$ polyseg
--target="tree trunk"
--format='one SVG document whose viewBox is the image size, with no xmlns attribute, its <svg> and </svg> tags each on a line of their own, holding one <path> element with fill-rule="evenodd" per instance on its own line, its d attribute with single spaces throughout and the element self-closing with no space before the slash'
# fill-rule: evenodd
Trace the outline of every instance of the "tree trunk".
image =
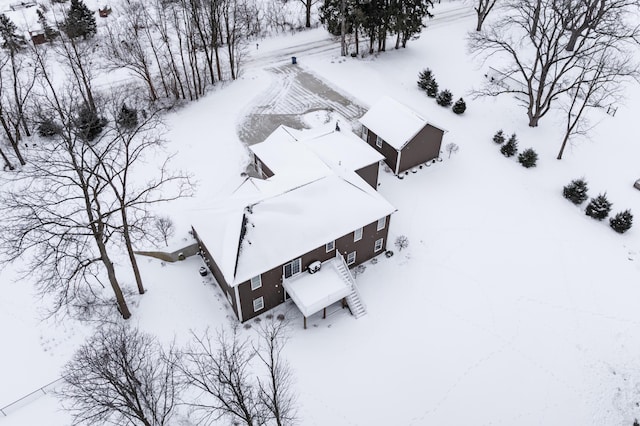
<svg viewBox="0 0 640 426">
<path fill-rule="evenodd" d="M 477 16 L 477 20 L 476 31 L 479 32 L 481 31 L 484 18 L 483 14 L 479 11 L 478 10 Z"/>
<path fill-rule="evenodd" d="M 557 156 L 557 160 L 561 160 L 567 143 L 569 139 L 571 133 L 567 132 L 564 137 L 561 146 L 560 150 Z"/>
<path fill-rule="evenodd" d="M 22 166 L 26 165 L 26 161 L 24 159 L 22 155 L 19 147 L 18 142 L 12 133 L 11 129 L 4 116 L 0 113 L 0 122 L 6 134 L 8 140 L 14 151 L 17 158 Z"/>
<path fill-rule="evenodd" d="M 311 25 L 311 14 L 312 0 L 306 0 L 305 3 L 305 17 L 306 21 L 305 22 L 305 27 L 310 29 Z"/>
<path fill-rule="evenodd" d="M 139 294 L 144 294 L 145 292 L 139 269 L 135 255 L 132 245 L 131 237 L 129 231 L 129 227 L 126 212 L 126 208 L 121 202 L 121 212 L 123 231 L 123 235 L 128 254 L 135 278 Z"/>
<path fill-rule="evenodd" d="M 572 52 L 575 48 L 575 46 L 581 34 L 581 32 L 577 30 L 572 30 L 571 33 L 569 40 L 566 47 L 566 51 Z"/>
<path fill-rule="evenodd" d="M 355 52 L 358 57 L 359 53 L 359 31 L 357 26 L 354 27 L 355 41 L 355 48 L 356 48 Z"/>
<path fill-rule="evenodd" d="M 131 314 L 117 279 L 114 266 L 109 257 L 103 240 L 102 239 L 102 233 L 92 226 L 93 235 L 99 250 L 102 262 L 103 262 L 107 270 L 108 278 L 115 295 L 119 310 L 124 319 L 130 318 Z"/>
<path fill-rule="evenodd" d="M 534 10 L 533 18 L 530 35 L 531 39 L 535 39 L 537 32 L 539 24 L 540 15 L 541 9 L 541 0 L 537 0 L 536 6 Z"/>
<path fill-rule="evenodd" d="M 340 10 L 341 18 L 341 56 L 347 56 L 346 37 L 346 0 L 341 0 Z"/>
<path fill-rule="evenodd" d="M 15 61 L 15 52 L 12 50 L 10 54 L 11 65 L 13 77 L 13 91 L 14 99 L 18 115 L 17 120 L 18 123 L 22 124 L 24 130 L 27 137 L 31 136 L 26 120 L 24 116 L 24 99 L 19 93 L 19 85 L 18 70 Z"/>
<path fill-rule="evenodd" d="M 6 155 L 2 149 L 0 149 L 0 155 L 3 159 L 5 163 L 5 168 L 9 168 L 9 170 L 14 170 L 15 168 L 11 163 Z"/>
</svg>

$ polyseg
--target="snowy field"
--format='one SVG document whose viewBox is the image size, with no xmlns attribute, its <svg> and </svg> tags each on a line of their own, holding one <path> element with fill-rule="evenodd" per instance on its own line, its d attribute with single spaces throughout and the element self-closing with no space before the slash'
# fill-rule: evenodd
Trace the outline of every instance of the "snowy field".
<svg viewBox="0 0 640 426">
<path fill-rule="evenodd" d="M 338 308 L 325 319 L 314 316 L 304 331 L 300 314 L 292 304 L 281 307 L 294 322 L 286 355 L 295 372 L 301 425 L 631 425 L 640 414 L 640 253 L 640 224 L 620 236 L 561 197 L 562 186 L 581 176 L 589 182 L 590 197 L 606 191 L 615 212 L 629 208 L 640 218 L 640 193 L 631 186 L 640 173 L 636 125 L 640 102 L 640 88 L 632 85 L 614 117 L 596 111 L 591 120 L 601 122 L 588 139 L 576 140 L 560 162 L 555 159 L 561 140 L 561 122 L 546 116 L 537 129 L 528 128 L 525 111 L 513 97 L 473 100 L 468 92 L 482 83 L 484 68 L 467 55 L 465 34 L 476 26 L 472 16 L 429 25 L 418 41 L 411 41 L 405 49 L 359 59 L 338 57 L 339 47 L 327 52 L 297 52 L 299 66 L 325 80 L 332 87 L 368 107 L 383 95 L 390 95 L 420 112 L 428 120 L 448 130 L 443 143 L 456 142 L 460 152 L 401 180 L 381 171 L 380 192 L 399 210 L 391 218 L 390 241 L 400 234 L 409 237 L 410 247 L 367 267 L 356 279 L 369 314 L 357 320 Z M 235 130 L 263 92 L 273 89 L 275 75 L 249 62 L 241 79 L 217 87 L 210 95 L 169 116 L 171 149 L 178 152 L 177 165 L 193 172 L 199 182 L 197 198 L 165 206 L 178 226 L 176 245 L 187 235 L 189 210 L 214 203 L 239 182 L 249 157 Z M 59 370 L 88 332 L 87 327 L 67 320 L 39 322 L 39 302 L 28 283 L 13 283 L 10 269 L 1 274 L 0 323 L 0 407 L 56 379 Z M 224 325 L 233 315 L 219 289 L 196 273 L 202 262 L 194 257 L 177 265 L 144 259 L 141 266 L 148 293 L 132 301 L 132 322 L 166 340 L 185 341 L 189 331 Z M 42 396 L 0 417 L 0 426 L 69 424 L 52 397 Z M 438 105 L 416 88 L 417 73 L 427 66 L 432 69 L 440 87 L 466 99 L 468 109 L 461 117 Z M 515 160 L 504 158 L 490 138 L 499 129 L 518 135 L 520 150 L 533 146 L 540 156 L 537 168 L 524 169 Z M 300 43 L 319 43 L 328 37 L 321 29 L 299 35 Z M 280 47 L 266 39 L 258 51 L 263 58 Z M 436 6 L 435 12 L 460 5 L 447 3 Z"/>
</svg>

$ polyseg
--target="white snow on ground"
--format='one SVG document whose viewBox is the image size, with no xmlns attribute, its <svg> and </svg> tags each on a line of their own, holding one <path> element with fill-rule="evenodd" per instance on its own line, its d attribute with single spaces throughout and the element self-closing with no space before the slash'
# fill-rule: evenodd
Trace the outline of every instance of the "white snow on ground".
<svg viewBox="0 0 640 426">
<path fill-rule="evenodd" d="M 391 237 L 407 235 L 410 247 L 367 267 L 356 279 L 369 314 L 355 321 L 340 308 L 326 319 L 313 316 L 306 331 L 294 306 L 287 316 L 295 316 L 294 329 L 285 353 L 295 371 L 302 425 L 630 425 L 640 414 L 640 360 L 640 285 L 640 224 L 620 236 L 562 198 L 560 189 L 573 178 L 586 177 L 592 197 L 606 190 L 614 212 L 629 208 L 640 218 L 640 193 L 631 187 L 639 172 L 640 147 L 635 140 L 640 91 L 636 85 L 627 90 L 628 99 L 614 117 L 599 112 L 592 117 L 602 121 L 589 139 L 579 141 L 557 162 L 561 125 L 551 116 L 543 118 L 540 128 L 528 129 L 524 110 L 511 98 L 472 100 L 467 91 L 481 83 L 483 71 L 466 53 L 464 33 L 474 27 L 473 18 L 430 26 L 404 49 L 361 60 L 337 60 L 336 53 L 302 56 L 300 64 L 369 106 L 382 95 L 390 95 L 448 130 L 444 143 L 455 142 L 460 146 L 459 154 L 400 180 L 382 172 L 380 193 L 398 208 L 390 224 Z M 176 163 L 189 168 L 200 181 L 198 197 L 165 207 L 178 223 L 184 210 L 238 184 L 248 154 L 233 131 L 243 109 L 270 84 L 263 71 L 248 69 L 241 80 L 217 89 L 212 95 L 169 116 L 171 149 L 179 152 Z M 0 357 L 0 405 L 46 384 L 82 338 L 79 331 L 62 344 L 47 346 L 38 338 L 64 340 L 66 326 L 33 321 L 37 304 L 27 284 L 10 284 L 11 273 L 3 270 L 0 309 L 2 349 Z M 220 291 L 196 273 L 201 261 L 194 259 L 175 265 L 143 260 L 143 274 L 149 290 L 134 309 L 134 321 L 169 342 L 176 333 L 178 342 L 185 342 L 190 328 L 218 327 L 232 314 Z M 69 424 L 52 399 L 44 397 L 0 419 L 0 425 Z M 430 66 L 441 88 L 465 97 L 469 110 L 458 117 L 419 91 L 415 84 L 419 70 Z M 508 134 L 517 133 L 521 149 L 532 147 L 540 154 L 538 167 L 528 170 L 501 156 L 491 137 L 500 127 Z"/>
</svg>

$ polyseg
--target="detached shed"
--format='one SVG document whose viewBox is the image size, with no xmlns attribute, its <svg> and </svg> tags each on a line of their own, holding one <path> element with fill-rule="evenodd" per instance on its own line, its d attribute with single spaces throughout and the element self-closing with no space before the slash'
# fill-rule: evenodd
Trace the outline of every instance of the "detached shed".
<svg viewBox="0 0 640 426">
<path fill-rule="evenodd" d="M 362 125 L 362 138 L 370 145 L 384 155 L 386 164 L 391 168 L 396 175 L 419 165 L 439 157 L 443 136 L 446 131 L 428 122 L 413 110 L 391 98 L 384 97 L 371 107 L 367 113 L 359 120 Z"/>
</svg>

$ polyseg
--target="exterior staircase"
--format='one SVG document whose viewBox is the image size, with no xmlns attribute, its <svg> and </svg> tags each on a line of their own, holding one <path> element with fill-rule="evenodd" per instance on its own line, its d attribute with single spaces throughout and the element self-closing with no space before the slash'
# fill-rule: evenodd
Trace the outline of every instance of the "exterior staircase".
<svg viewBox="0 0 640 426">
<path fill-rule="evenodd" d="M 334 262 L 335 267 L 339 274 L 348 285 L 351 291 L 346 298 L 347 304 L 352 314 L 356 319 L 361 317 L 366 314 L 367 310 L 365 305 L 361 298 L 353 276 L 350 271 L 343 256 L 338 253 L 336 255 L 336 262 Z"/>
</svg>

